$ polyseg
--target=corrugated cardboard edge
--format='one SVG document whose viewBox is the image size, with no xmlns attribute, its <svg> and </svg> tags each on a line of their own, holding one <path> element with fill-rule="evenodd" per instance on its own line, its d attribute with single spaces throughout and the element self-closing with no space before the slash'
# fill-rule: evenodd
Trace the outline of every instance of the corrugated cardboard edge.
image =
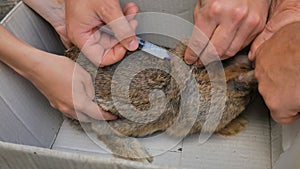
<svg viewBox="0 0 300 169">
<path fill-rule="evenodd" d="M 271 134 L 270 133 L 271 139 L 271 148 L 270 146 L 271 150 L 271 165 L 273 169 L 274 167 L 276 162 L 279 158 L 282 152 L 283 152 L 282 145 L 282 126 L 279 124 L 273 121 L 270 116 L 270 126 L 271 126 L 270 130 Z"/>
<path fill-rule="evenodd" d="M 276 162 L 274 166 L 274 169 L 280 169 L 284 168 L 293 169 L 299 169 L 300 167 L 299 155 L 300 153 L 300 121 L 298 118 L 298 120 L 290 124 L 284 125 L 282 127 L 283 149 L 284 151 L 280 156 Z"/>
<path fill-rule="evenodd" d="M 170 167 L 159 167 L 142 163 L 129 161 L 120 159 L 110 159 L 100 158 L 96 156 L 90 155 L 85 155 L 58 151 L 35 147 L 14 144 L 10 143 L 0 142 L 0 168 L 14 168 L 18 169 L 22 168 L 41 169 L 41 168 L 46 169 L 58 168 L 71 169 L 98 169 L 96 168 L 107 169 L 119 168 L 126 169 L 168 169 Z"/>
</svg>

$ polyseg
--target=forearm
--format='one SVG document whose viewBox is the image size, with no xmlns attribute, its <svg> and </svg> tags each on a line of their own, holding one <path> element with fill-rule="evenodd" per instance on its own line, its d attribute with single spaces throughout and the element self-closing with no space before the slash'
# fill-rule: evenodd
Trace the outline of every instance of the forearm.
<svg viewBox="0 0 300 169">
<path fill-rule="evenodd" d="M 35 11 L 45 19 L 54 27 L 62 26 L 60 25 L 65 22 L 65 9 L 64 0 L 23 0 L 23 2 L 33 9 Z"/>
<path fill-rule="evenodd" d="M 0 26 L 0 61 L 4 63 L 26 78 L 28 78 L 34 74 L 35 70 L 42 61 L 42 57 L 38 57 L 41 55 L 42 51 L 39 50 L 34 48 L 18 39 L 14 36 L 1 25 Z"/>
</svg>

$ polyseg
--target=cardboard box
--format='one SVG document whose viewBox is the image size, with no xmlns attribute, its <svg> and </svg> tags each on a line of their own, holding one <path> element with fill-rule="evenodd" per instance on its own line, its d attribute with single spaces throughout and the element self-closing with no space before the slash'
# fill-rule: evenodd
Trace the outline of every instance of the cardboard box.
<svg viewBox="0 0 300 169">
<path fill-rule="evenodd" d="M 51 108 L 47 100 L 37 91 L 33 85 L 4 64 L 0 63 L 0 87 L 0 168 L 9 169 L 32 168 L 92 168 L 137 168 L 172 168 L 235 169 L 269 169 L 274 167 L 278 169 L 286 168 L 300 168 L 298 157 L 300 152 L 300 138 L 298 134 L 299 122 L 288 126 L 283 126 L 283 133 L 280 125 L 271 120 L 267 109 L 260 98 L 256 99 L 243 114 L 249 122 L 244 131 L 233 137 L 226 137 L 215 134 L 205 144 L 198 144 L 198 134 L 187 137 L 179 142 L 173 138 L 165 136 L 150 141 L 145 138 L 139 139 L 147 149 L 154 157 L 154 164 L 146 164 L 113 158 L 106 150 L 102 143 L 94 139 L 87 137 L 84 133 L 72 128 L 69 122 L 62 118 L 62 114 Z M 62 54 L 64 49 L 57 35 L 50 25 L 41 18 L 23 3 L 19 3 L 1 22 L 6 28 L 18 37 L 35 47 L 53 53 Z M 282 141 L 286 150 L 283 154 Z"/>
</svg>

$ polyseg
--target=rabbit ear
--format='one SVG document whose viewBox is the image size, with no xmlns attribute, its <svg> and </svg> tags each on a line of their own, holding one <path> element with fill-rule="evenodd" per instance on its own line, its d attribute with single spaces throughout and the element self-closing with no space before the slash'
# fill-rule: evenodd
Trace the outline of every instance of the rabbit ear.
<svg viewBox="0 0 300 169">
<path fill-rule="evenodd" d="M 257 80 L 254 75 L 254 70 L 244 73 L 242 73 L 235 78 L 232 79 L 228 81 L 227 85 L 229 90 L 238 91 L 248 91 L 255 90 L 257 87 Z"/>
<path fill-rule="evenodd" d="M 244 73 L 240 74 L 237 78 L 237 81 L 246 83 L 251 84 L 257 84 L 257 80 L 254 75 L 254 70 L 251 70 L 251 71 Z"/>
</svg>

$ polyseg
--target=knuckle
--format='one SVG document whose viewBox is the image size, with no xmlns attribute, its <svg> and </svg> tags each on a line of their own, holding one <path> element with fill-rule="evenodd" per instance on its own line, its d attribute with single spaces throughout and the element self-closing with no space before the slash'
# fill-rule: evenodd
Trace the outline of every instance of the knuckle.
<svg viewBox="0 0 300 169">
<path fill-rule="evenodd" d="M 115 1 L 111 1 L 111 3 L 106 3 L 106 4 L 99 7 L 99 11 L 101 15 L 100 17 L 102 17 L 100 18 L 106 21 L 109 20 L 116 19 L 118 18 L 111 18 L 116 16 L 111 15 L 113 14 L 111 13 L 116 13 L 119 9 L 117 7 L 115 3 L 112 3 Z"/>
<path fill-rule="evenodd" d="M 197 55 L 198 55 L 202 52 L 203 48 L 205 45 L 205 43 L 199 38 L 194 38 L 194 39 L 190 41 L 188 46 L 192 51 L 193 52 Z"/>
<path fill-rule="evenodd" d="M 209 12 L 209 17 L 212 18 L 213 18 L 220 15 L 221 13 L 222 15 L 223 7 L 222 2 L 217 0 L 213 2 L 212 2 L 208 8 Z"/>
<path fill-rule="evenodd" d="M 215 46 L 218 56 L 221 57 L 224 55 L 225 55 L 226 49 L 222 46 L 218 47 L 220 46 Z"/>
<path fill-rule="evenodd" d="M 234 56 L 237 52 L 239 50 L 234 49 L 230 49 L 228 50 L 227 50 L 225 55 L 229 57 L 230 57 Z"/>
<path fill-rule="evenodd" d="M 238 22 L 239 22 L 244 18 L 247 16 L 248 12 L 248 8 L 245 6 L 238 6 L 236 7 L 234 8 L 236 9 L 233 9 L 231 14 L 233 19 Z"/>
<path fill-rule="evenodd" d="M 260 16 L 256 14 L 249 16 L 247 23 L 247 26 L 251 28 L 256 28 L 256 27 L 260 30 L 264 29 L 263 28 L 263 26 Z"/>
<path fill-rule="evenodd" d="M 274 27 L 272 22 L 271 21 L 269 22 L 265 25 L 265 31 L 269 32 L 270 33 L 274 33 L 276 31 L 275 27 Z"/>
</svg>

